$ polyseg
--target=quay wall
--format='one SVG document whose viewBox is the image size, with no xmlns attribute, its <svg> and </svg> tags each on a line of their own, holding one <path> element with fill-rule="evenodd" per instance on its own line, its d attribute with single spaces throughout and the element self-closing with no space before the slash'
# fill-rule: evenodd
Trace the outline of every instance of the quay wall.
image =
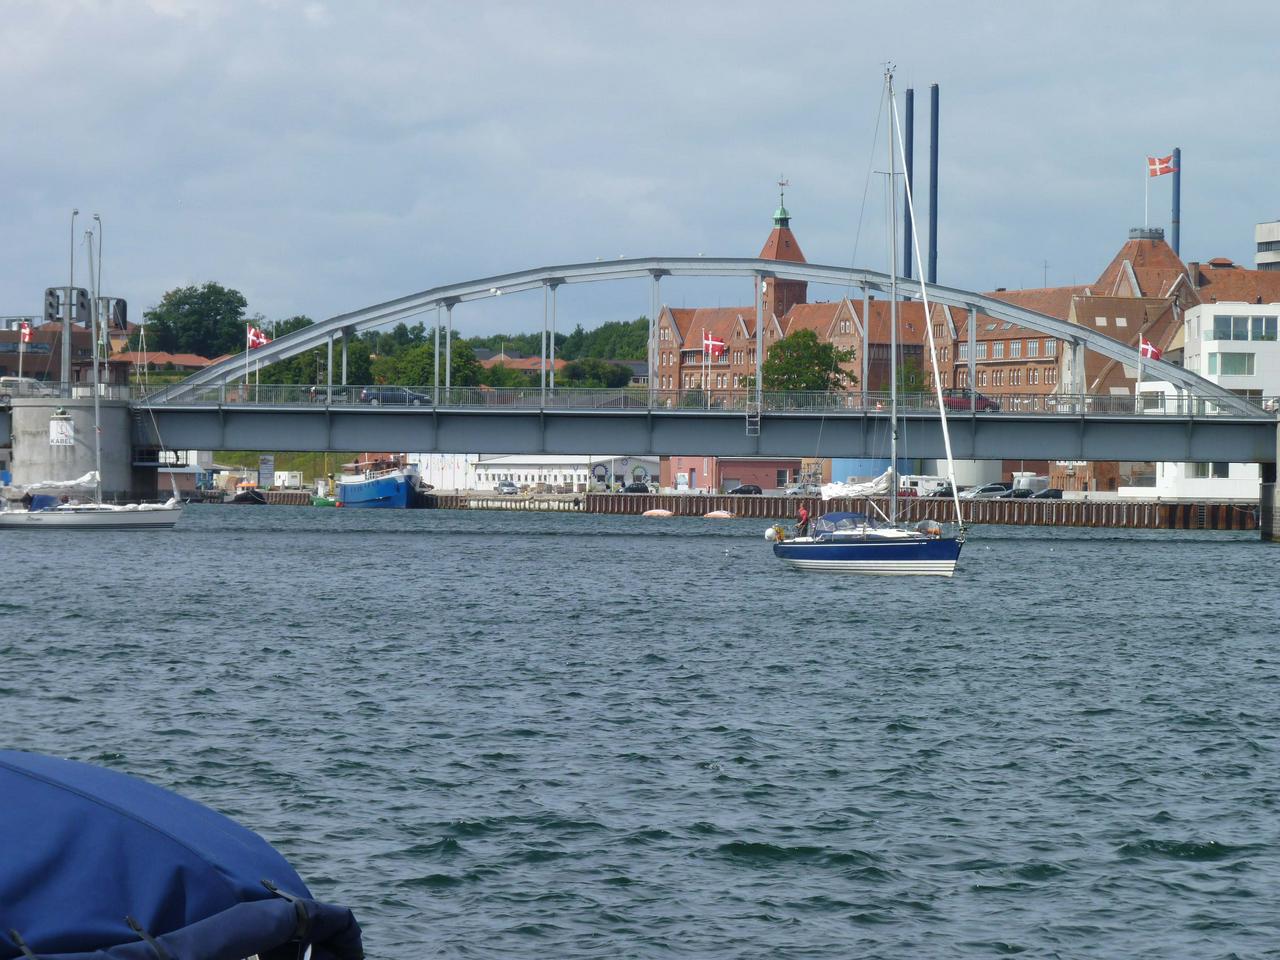
<svg viewBox="0 0 1280 960">
<path fill-rule="evenodd" d="M 1259 511 L 1251 505 L 1225 502 L 1175 501 L 997 499 L 961 501 L 962 514 L 968 523 L 981 524 L 1097 527 L 1154 529 L 1254 530 L 1259 528 Z M 728 511 L 738 517 L 792 522 L 802 503 L 812 515 L 841 510 L 874 513 L 863 499 L 822 501 L 816 498 L 685 494 L 621 494 L 593 493 L 569 496 L 504 497 L 462 494 L 429 494 L 427 505 L 439 509 L 556 510 L 619 515 L 638 515 L 653 509 L 670 510 L 674 515 L 700 517 L 715 510 Z M 955 511 L 951 500 L 932 498 L 900 498 L 899 514 L 906 523 L 929 519 L 949 523 Z M 883 512 L 888 510 L 888 498 L 878 498 L 873 501 Z"/>
</svg>

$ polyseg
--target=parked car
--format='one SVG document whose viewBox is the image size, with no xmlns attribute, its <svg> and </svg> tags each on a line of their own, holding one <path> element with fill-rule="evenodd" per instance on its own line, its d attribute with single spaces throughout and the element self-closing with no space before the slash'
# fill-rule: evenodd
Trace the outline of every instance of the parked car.
<svg viewBox="0 0 1280 960">
<path fill-rule="evenodd" d="M 1006 482 L 992 482 L 966 489 L 959 494 L 961 499 L 990 499 L 1008 497 L 1012 494 L 1011 485 Z"/>
<path fill-rule="evenodd" d="M 941 498 L 953 498 L 953 491 L 950 484 L 944 483 L 927 494 L 928 497 Z"/>
<path fill-rule="evenodd" d="M 753 484 L 742 484 L 732 489 L 725 492 L 730 495 L 762 495 L 762 490 L 760 486 Z"/>
<path fill-rule="evenodd" d="M 809 483 L 802 483 L 786 488 L 785 495 L 790 496 L 798 496 L 815 497 L 821 495 L 821 489 L 820 485 Z"/>
<path fill-rule="evenodd" d="M 1054 488 L 1050 487 L 1031 494 L 1033 499 L 1062 499 L 1063 495 L 1063 491 L 1059 488 Z"/>
<path fill-rule="evenodd" d="M 417 392 L 402 386 L 372 386 L 363 388 L 360 395 L 360 401 L 375 405 L 391 405 L 414 406 L 430 405 L 432 399 L 430 395 Z"/>
<path fill-rule="evenodd" d="M 495 489 L 497 494 L 504 495 L 516 495 L 520 492 L 517 486 L 513 481 L 507 480 L 499 480 Z"/>
<path fill-rule="evenodd" d="M 647 494 L 652 492 L 647 483 L 637 481 L 627 484 L 622 490 L 623 493 L 628 493 Z"/>
<path fill-rule="evenodd" d="M 998 411 L 1002 408 L 998 402 L 975 392 L 968 388 L 948 388 L 943 390 L 943 404 L 948 410 L 967 411 L 973 409 L 977 411 Z"/>
<path fill-rule="evenodd" d="M 11 396 L 56 396 L 58 391 L 52 385 L 31 377 L 5 376 L 0 378 L 0 394 Z"/>
</svg>

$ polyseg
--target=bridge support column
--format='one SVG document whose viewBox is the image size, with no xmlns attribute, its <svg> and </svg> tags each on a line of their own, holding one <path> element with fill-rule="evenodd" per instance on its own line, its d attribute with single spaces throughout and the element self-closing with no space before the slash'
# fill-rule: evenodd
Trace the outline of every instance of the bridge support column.
<svg viewBox="0 0 1280 960">
<path fill-rule="evenodd" d="M 341 384 L 345 387 L 348 382 L 348 352 L 349 328 L 343 328 L 342 334 L 341 373 Z"/>
<path fill-rule="evenodd" d="M 1277 463 L 1260 463 L 1261 470 L 1259 527 L 1262 541 L 1280 542 L 1280 484 L 1277 484 Z M 1277 429 L 1277 450 L 1280 455 L 1280 425 Z"/>
<path fill-rule="evenodd" d="M 544 283 L 544 316 L 542 332 L 540 343 L 540 375 L 539 380 L 541 405 L 545 407 L 547 382 L 547 335 L 548 331 L 550 294 L 549 285 Z"/>
<path fill-rule="evenodd" d="M 550 362 L 548 371 L 549 385 L 553 391 L 555 387 L 555 343 L 557 312 L 557 294 L 558 284 L 552 283 L 550 287 L 551 302 L 550 321 L 550 331 L 549 350 Z"/>
<path fill-rule="evenodd" d="M 968 360 L 967 358 L 968 388 L 971 392 L 971 412 L 976 412 L 976 394 L 977 390 L 976 371 L 976 331 L 978 310 L 974 307 L 970 307 L 968 313 L 967 344 Z"/>
<path fill-rule="evenodd" d="M 440 305 L 437 303 L 434 331 L 433 363 L 434 367 L 433 374 L 433 405 L 439 405 L 440 373 Z"/>
<path fill-rule="evenodd" d="M 657 382 L 658 372 L 657 316 L 660 309 L 660 275 L 656 272 L 651 272 L 650 299 L 648 333 L 648 348 L 647 352 L 648 370 L 649 407 L 654 407 L 655 391 L 660 386 Z"/>
<path fill-rule="evenodd" d="M 448 400 L 451 389 L 451 358 L 452 336 L 452 315 L 453 303 L 446 303 L 446 333 L 445 356 L 445 381 L 446 401 Z"/>
<path fill-rule="evenodd" d="M 764 289 L 765 279 L 763 273 L 756 273 L 754 276 L 755 284 L 756 322 L 756 353 L 755 376 L 755 400 L 762 410 L 763 381 L 762 375 L 765 347 L 764 324 Z"/>
<path fill-rule="evenodd" d="M 863 405 L 865 408 L 865 397 L 868 390 L 869 356 L 869 338 L 870 288 L 864 285 L 862 295 L 863 309 L 862 314 L 862 345 L 861 390 L 863 397 Z"/>
</svg>

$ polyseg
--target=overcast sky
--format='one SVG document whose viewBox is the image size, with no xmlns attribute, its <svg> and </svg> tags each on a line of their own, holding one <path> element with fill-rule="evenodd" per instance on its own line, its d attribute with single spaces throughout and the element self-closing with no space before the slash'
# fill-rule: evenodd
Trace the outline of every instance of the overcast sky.
<svg viewBox="0 0 1280 960">
<path fill-rule="evenodd" d="M 158 0 L 1 0 L 0 67 L 8 132 L 0 157 L 5 212 L 0 275 L 0 314 L 37 313 L 44 287 L 68 282 L 71 208 L 79 207 L 78 234 L 98 212 L 104 222 L 104 293 L 127 297 L 133 320 L 175 286 L 214 280 L 243 291 L 251 309 L 273 320 L 300 313 L 321 318 L 441 284 L 545 265 L 625 256 L 756 256 L 769 232 L 780 172 L 790 180 L 786 201 L 799 242 L 810 262 L 845 265 L 856 265 L 884 269 L 883 200 L 871 200 L 858 233 L 867 171 L 885 169 L 883 146 L 872 148 L 885 59 L 897 63 L 899 88 L 916 87 L 916 178 L 923 197 L 927 181 L 929 83 L 941 92 L 939 282 L 980 290 L 1034 286 L 1054 285 L 1093 280 L 1143 215 L 1145 156 L 1183 148 L 1182 258 L 1225 256 L 1252 267 L 1254 223 L 1280 218 L 1275 70 L 1280 2 L 1218 2 L 1210 9 L 1175 3 L 552 3 Z M 647 311 L 647 291 L 638 284 L 574 285 L 559 296 L 565 322 L 631 318 Z M 465 333 L 532 328 L 541 323 L 541 297 L 527 295 L 454 311 Z M 691 306 L 752 302 L 744 282 L 680 281 L 664 286 L 666 301 Z M 1171 176 L 1151 180 L 1151 225 L 1168 227 Z M 85 250 L 77 234 L 77 281 L 85 279 Z"/>
</svg>

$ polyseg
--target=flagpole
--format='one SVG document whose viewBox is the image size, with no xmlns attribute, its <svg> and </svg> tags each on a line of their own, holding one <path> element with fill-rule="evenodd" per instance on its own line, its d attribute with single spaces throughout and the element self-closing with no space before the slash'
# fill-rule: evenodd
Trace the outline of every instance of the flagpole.
<svg viewBox="0 0 1280 960">
<path fill-rule="evenodd" d="M 21 324 L 19 330 L 19 361 L 18 376 L 20 381 L 23 374 L 23 361 L 25 353 L 26 342 L 25 338 L 26 334 Z"/>
<path fill-rule="evenodd" d="M 1151 177 L 1149 164 L 1147 175 L 1144 181 L 1144 229 L 1149 226 L 1149 184 Z"/>
<path fill-rule="evenodd" d="M 249 393 L 248 388 L 250 381 L 249 339 L 249 333 L 250 325 L 246 322 L 245 329 L 245 396 L 246 402 L 249 398 L 248 395 Z"/>
<path fill-rule="evenodd" d="M 1139 336 L 1137 370 L 1137 378 L 1135 388 L 1135 413 L 1142 413 L 1141 400 L 1142 367 L 1143 353 L 1143 341 L 1144 339 L 1141 322 L 1139 328 Z"/>
</svg>

